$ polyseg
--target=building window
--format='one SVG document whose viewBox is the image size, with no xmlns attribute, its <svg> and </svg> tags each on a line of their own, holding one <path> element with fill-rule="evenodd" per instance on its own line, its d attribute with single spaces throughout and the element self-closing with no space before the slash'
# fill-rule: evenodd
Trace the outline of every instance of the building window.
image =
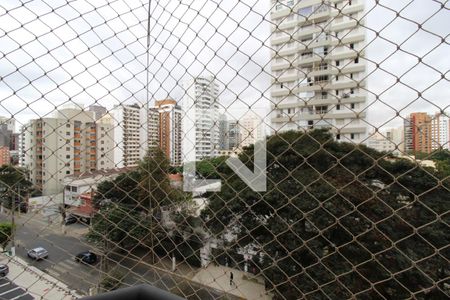
<svg viewBox="0 0 450 300">
<path fill-rule="evenodd" d="M 70 159 L 70 155 L 66 155 L 66 159 Z"/>
<path fill-rule="evenodd" d="M 339 66 L 340 65 L 340 61 L 338 60 L 336 60 L 336 66 Z"/>
<path fill-rule="evenodd" d="M 70 128 L 70 124 L 66 124 L 66 128 Z"/>
<path fill-rule="evenodd" d="M 336 106 L 336 110 L 340 110 L 340 104 L 337 104 Z"/>
<path fill-rule="evenodd" d="M 66 170 L 66 175 L 69 175 L 70 173 L 69 169 L 67 172 Z"/>
<path fill-rule="evenodd" d="M 352 42 L 350 45 L 350 49 L 354 49 L 354 44 Z"/>
<path fill-rule="evenodd" d="M 70 147 L 66 147 L 66 151 L 70 151 L 71 148 Z"/>
<path fill-rule="evenodd" d="M 351 73 L 350 76 L 351 79 L 353 79 L 353 73 Z"/>
<path fill-rule="evenodd" d="M 350 137 L 352 140 L 355 139 L 355 135 L 356 134 L 352 133 L 351 132 Z"/>
<path fill-rule="evenodd" d="M 355 103 L 351 103 L 351 109 L 355 109 Z"/>
<path fill-rule="evenodd" d="M 354 94 L 355 90 L 354 92 L 354 88 L 351 88 L 350 90 L 350 94 Z"/>
<path fill-rule="evenodd" d="M 339 90 L 335 90 L 336 95 L 338 96 L 339 94 Z"/>
<path fill-rule="evenodd" d="M 358 64 L 359 62 L 359 57 L 356 57 L 354 61 L 355 64 Z"/>
<path fill-rule="evenodd" d="M 336 140 L 340 140 L 340 134 L 337 134 L 336 136 Z"/>
</svg>

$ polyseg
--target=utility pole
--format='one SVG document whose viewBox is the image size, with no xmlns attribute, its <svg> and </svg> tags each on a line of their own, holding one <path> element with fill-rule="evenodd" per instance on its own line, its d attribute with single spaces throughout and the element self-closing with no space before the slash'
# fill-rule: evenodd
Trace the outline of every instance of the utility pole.
<svg viewBox="0 0 450 300">
<path fill-rule="evenodd" d="M 12 195 L 12 202 L 11 206 L 12 210 L 11 222 L 12 226 L 11 235 L 11 256 L 15 256 L 15 197 L 13 192 Z M 19 202 L 20 200 L 20 185 L 18 189 L 19 193 Z"/>
</svg>

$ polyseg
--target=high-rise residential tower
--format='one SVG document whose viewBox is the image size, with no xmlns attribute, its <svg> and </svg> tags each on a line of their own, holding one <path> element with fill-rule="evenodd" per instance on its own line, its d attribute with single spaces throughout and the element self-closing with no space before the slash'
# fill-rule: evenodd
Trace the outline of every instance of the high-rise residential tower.
<svg viewBox="0 0 450 300">
<path fill-rule="evenodd" d="M 431 145 L 431 117 L 427 113 L 423 112 L 417 112 L 415 113 L 411 113 L 409 117 L 404 120 L 404 131 L 405 151 L 409 153 L 409 152 L 413 152 L 431 153 L 432 146 Z"/>
<path fill-rule="evenodd" d="M 185 93 L 182 104 L 183 112 L 183 141 L 182 148 L 184 162 L 191 162 L 200 160 L 204 158 L 214 157 L 218 155 L 219 145 L 219 106 L 218 102 L 219 86 L 215 81 L 213 76 L 201 76 L 188 81 L 184 83 Z"/>
<path fill-rule="evenodd" d="M 226 115 L 222 113 L 219 117 L 219 149 L 222 150 L 230 150 L 229 145 L 229 123 Z"/>
<path fill-rule="evenodd" d="M 365 108 L 367 99 L 365 76 L 366 72 L 365 53 L 365 42 L 364 17 L 364 0 L 335 0 L 331 1 L 313 0 L 306 1 L 292 0 L 271 0 L 273 9 L 271 13 L 272 25 L 271 45 L 272 51 L 272 87 L 271 91 L 272 111 L 271 121 L 272 131 L 300 130 L 325 127 L 330 128 L 337 139 L 358 143 L 364 141 L 367 135 L 366 116 Z"/>
<path fill-rule="evenodd" d="M 431 121 L 431 146 L 432 150 L 445 149 L 450 150 L 450 120 L 449 116 L 441 113 L 436 113 L 433 117 Z"/>
<path fill-rule="evenodd" d="M 149 147 L 160 147 L 170 161 L 171 165 L 178 166 L 182 163 L 181 141 L 182 133 L 182 110 L 175 100 L 169 99 L 155 101 L 155 106 L 149 109 L 148 133 Z"/>
<path fill-rule="evenodd" d="M 135 167 L 148 151 L 148 108 L 144 105 L 134 104 L 130 105 L 122 104 L 114 107 L 110 112 L 113 121 L 114 137 L 114 165 L 119 168 L 126 167 Z"/>
</svg>

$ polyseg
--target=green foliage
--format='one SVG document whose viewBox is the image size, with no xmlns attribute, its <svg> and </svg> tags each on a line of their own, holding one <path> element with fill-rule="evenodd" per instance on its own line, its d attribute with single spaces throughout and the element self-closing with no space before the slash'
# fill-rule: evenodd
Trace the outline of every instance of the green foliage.
<svg viewBox="0 0 450 300">
<path fill-rule="evenodd" d="M 222 174 L 224 170 L 228 169 L 228 167 L 225 161 L 229 158 L 226 156 L 219 156 L 221 157 L 217 157 L 208 159 L 201 160 L 203 161 L 196 162 L 196 172 L 201 176 L 206 179 L 220 179 Z"/>
<path fill-rule="evenodd" d="M 5 207 L 9 209 L 12 207 L 13 199 L 16 205 L 16 209 L 20 209 L 25 212 L 26 210 L 27 197 L 28 193 L 32 192 L 32 183 L 27 179 L 28 175 L 27 170 L 11 165 L 4 165 L 0 167 L 0 197 L 2 202 Z"/>
<path fill-rule="evenodd" d="M 13 227 L 11 223 L 6 222 L 2 222 L 1 224 L 0 222 L 0 244 L 4 250 L 11 238 L 13 230 Z"/>
<path fill-rule="evenodd" d="M 138 211 L 128 208 L 130 207 L 113 204 L 100 210 L 93 218 L 89 232 L 87 236 L 88 240 L 96 243 L 103 247 L 110 248 L 118 247 L 125 249 L 140 243 L 145 243 L 148 239 L 150 235 L 150 217 Z"/>
<path fill-rule="evenodd" d="M 276 298 L 302 298 L 304 294 L 318 289 L 318 285 L 327 285 L 326 292 L 331 299 L 349 298 L 348 289 L 354 293 L 367 289 L 383 280 L 383 297 L 393 299 L 406 298 L 411 296 L 390 277 L 390 273 L 404 272 L 411 267 L 411 261 L 419 261 L 436 255 L 433 246 L 439 248 L 448 243 L 446 223 L 436 216 L 446 214 L 450 208 L 449 182 L 439 180 L 445 176 L 430 169 L 425 169 L 407 160 L 384 160 L 384 154 L 360 145 L 335 142 L 326 130 L 315 130 L 308 133 L 292 131 L 269 137 L 267 141 L 267 192 L 254 192 L 236 175 L 224 167 L 217 175 L 224 180 L 221 192 L 210 194 L 208 207 L 202 211 L 202 218 L 212 233 L 220 237 L 228 228 L 237 228 L 238 239 L 227 248 L 227 255 L 232 258 L 230 251 L 237 252 L 241 246 L 253 245 L 264 254 L 263 262 L 260 267 L 270 287 L 274 289 Z M 432 287 L 430 281 L 420 271 L 397 276 L 404 286 L 411 291 L 417 288 L 419 281 L 423 288 Z M 239 157 L 248 167 L 252 168 L 253 150 L 250 146 Z M 428 276 L 435 276 L 438 266 L 427 260 L 423 267 L 431 271 Z M 336 274 L 346 274 L 338 282 L 334 281 Z M 415 234 L 412 225 L 421 228 L 419 234 Z M 216 260 L 224 260 L 223 252 Z M 364 281 L 359 274 L 365 274 Z M 238 264 L 243 261 L 236 258 Z M 392 243 L 397 243 L 392 249 Z"/>
<path fill-rule="evenodd" d="M 106 199 L 114 203 L 126 206 L 150 213 L 150 210 L 157 210 L 160 206 L 171 205 L 183 200 L 187 197 L 178 190 L 171 188 L 168 176 L 169 172 L 169 162 L 164 153 L 160 149 L 156 149 L 148 153 L 144 159 L 139 164 L 138 168 L 120 175 L 111 181 L 104 181 L 98 184 L 94 200 L 94 205 L 99 208 L 102 202 Z"/>
</svg>

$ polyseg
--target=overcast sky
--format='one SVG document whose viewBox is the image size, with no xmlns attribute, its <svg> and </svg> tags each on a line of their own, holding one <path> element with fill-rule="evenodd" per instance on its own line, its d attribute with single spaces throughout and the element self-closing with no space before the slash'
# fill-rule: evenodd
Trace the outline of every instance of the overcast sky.
<svg viewBox="0 0 450 300">
<path fill-rule="evenodd" d="M 265 115 L 270 109 L 270 0 L 215 1 L 203 0 L 151 1 L 150 16 L 150 50 L 147 58 L 147 28 L 148 2 L 135 0 L 85 1 L 38 0 L 33 1 L 1 0 L 0 5 L 0 115 L 15 117 L 20 125 L 30 119 L 49 115 L 55 108 L 68 103 L 77 103 L 81 105 L 100 104 L 109 108 L 120 103 L 131 103 L 170 97 L 178 101 L 183 97 L 182 81 L 203 74 L 214 74 L 221 86 L 220 100 L 225 111 L 238 118 L 249 110 Z M 369 94 L 368 107 L 369 123 L 374 126 L 390 127 L 402 125 L 402 118 L 414 111 L 438 112 L 450 110 L 450 89 L 449 84 L 450 54 L 449 37 L 450 25 L 449 4 L 444 1 L 422 0 L 386 0 L 382 1 L 366 0 L 366 21 L 367 41 L 366 56 L 368 67 L 367 77 Z"/>
</svg>

